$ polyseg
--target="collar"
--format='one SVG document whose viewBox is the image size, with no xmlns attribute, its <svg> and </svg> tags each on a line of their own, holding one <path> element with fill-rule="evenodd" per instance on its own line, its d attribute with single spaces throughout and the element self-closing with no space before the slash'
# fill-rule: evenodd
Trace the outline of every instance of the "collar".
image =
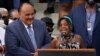
<svg viewBox="0 0 100 56">
<path fill-rule="evenodd" d="M 27 26 L 24 22 L 21 23 L 23 23 L 25 28 L 27 29 L 28 28 L 28 24 Z M 33 27 L 32 23 L 30 26 Z"/>
</svg>

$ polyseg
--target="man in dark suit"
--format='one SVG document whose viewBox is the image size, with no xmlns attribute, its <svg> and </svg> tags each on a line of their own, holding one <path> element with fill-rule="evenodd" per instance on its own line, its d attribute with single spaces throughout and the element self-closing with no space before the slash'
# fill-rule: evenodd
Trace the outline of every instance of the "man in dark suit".
<svg viewBox="0 0 100 56">
<path fill-rule="evenodd" d="M 100 31 L 99 28 L 97 31 L 98 26 L 99 27 L 100 18 L 99 14 L 100 16 L 100 11 L 98 10 L 98 6 L 96 4 L 94 0 L 90 1 L 92 0 L 86 0 L 86 3 L 83 4 L 78 7 L 73 8 L 71 14 L 71 15 L 73 22 L 74 32 L 82 36 L 85 44 L 85 47 L 89 47 L 87 48 L 93 47 L 93 43 L 92 45 L 93 41 L 97 41 L 95 40 L 94 39 L 94 38 L 98 38 L 93 34 L 98 34 L 98 31 Z"/>
<path fill-rule="evenodd" d="M 96 4 L 94 0 L 91 1 L 87 0 L 87 2 L 82 5 L 81 5 L 78 7 L 73 8 L 71 14 L 70 15 L 72 18 L 73 22 L 74 32 L 82 36 L 84 41 L 85 47 L 89 48 L 94 47 L 96 48 L 97 51 L 98 49 L 97 54 L 99 56 L 100 56 L 100 53 L 99 55 L 100 51 L 100 42 L 99 44 L 100 40 L 100 33 L 99 35 L 100 31 L 100 10 L 98 10 L 98 6 Z M 98 52 L 99 51 L 99 54 Z"/>
<path fill-rule="evenodd" d="M 6 29 L 5 38 L 6 52 L 6 56 L 34 56 L 34 54 L 37 50 L 39 48 L 46 48 L 48 47 L 51 40 L 48 33 L 46 29 L 46 27 L 45 23 L 44 23 L 41 21 L 34 19 L 35 15 L 34 8 L 32 4 L 28 3 L 24 3 L 20 6 L 19 11 L 20 18 L 14 22 L 9 25 L 8 26 Z"/>
</svg>

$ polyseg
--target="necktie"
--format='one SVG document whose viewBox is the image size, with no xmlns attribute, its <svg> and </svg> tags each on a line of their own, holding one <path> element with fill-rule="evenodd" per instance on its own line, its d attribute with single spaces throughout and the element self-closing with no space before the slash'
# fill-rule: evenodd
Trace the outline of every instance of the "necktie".
<svg viewBox="0 0 100 56">
<path fill-rule="evenodd" d="M 34 30 L 31 29 L 34 29 L 30 26 L 28 26 L 28 33 L 33 45 L 35 50 L 37 49 L 36 41 L 35 38 L 34 34 Z"/>
</svg>

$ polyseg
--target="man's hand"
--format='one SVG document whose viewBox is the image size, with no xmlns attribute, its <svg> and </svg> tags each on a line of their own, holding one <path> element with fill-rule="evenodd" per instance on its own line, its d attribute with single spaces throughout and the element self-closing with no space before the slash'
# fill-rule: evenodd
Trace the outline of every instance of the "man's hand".
<svg viewBox="0 0 100 56">
<path fill-rule="evenodd" d="M 38 52 L 36 52 L 35 51 L 34 56 L 38 56 Z"/>
<path fill-rule="evenodd" d="M 0 52 L 5 52 L 5 46 L 0 46 Z"/>
<path fill-rule="evenodd" d="M 55 38 L 52 40 L 49 48 L 54 49 L 56 49 L 62 42 L 61 38 L 57 37 L 58 38 Z"/>
<path fill-rule="evenodd" d="M 32 53 L 31 52 L 32 56 L 38 56 L 38 52 L 34 52 L 36 53 Z"/>
</svg>

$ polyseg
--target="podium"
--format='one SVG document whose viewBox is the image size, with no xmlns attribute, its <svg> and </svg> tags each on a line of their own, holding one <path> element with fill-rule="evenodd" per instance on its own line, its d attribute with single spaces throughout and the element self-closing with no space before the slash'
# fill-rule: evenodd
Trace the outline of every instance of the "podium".
<svg viewBox="0 0 100 56">
<path fill-rule="evenodd" d="M 96 53 L 95 49 L 38 49 L 38 56 L 96 56 Z"/>
</svg>

